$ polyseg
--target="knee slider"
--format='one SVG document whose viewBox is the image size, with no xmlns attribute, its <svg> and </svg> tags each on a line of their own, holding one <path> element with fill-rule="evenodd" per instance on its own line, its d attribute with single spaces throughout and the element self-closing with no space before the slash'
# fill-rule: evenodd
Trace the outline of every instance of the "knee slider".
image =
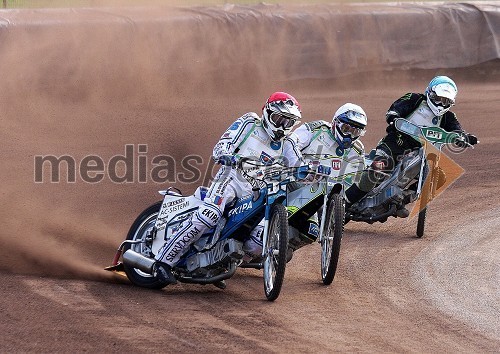
<svg viewBox="0 0 500 354">
<path fill-rule="evenodd" d="M 217 206 L 207 203 L 203 203 L 198 209 L 196 215 L 199 221 L 206 225 L 207 227 L 212 228 L 216 226 L 220 219 L 222 215 L 222 213 Z"/>
</svg>

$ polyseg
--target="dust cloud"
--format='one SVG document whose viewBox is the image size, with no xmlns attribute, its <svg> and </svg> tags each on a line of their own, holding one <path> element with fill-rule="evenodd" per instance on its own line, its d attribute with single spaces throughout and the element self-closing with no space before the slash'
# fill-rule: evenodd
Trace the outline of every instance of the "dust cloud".
<svg viewBox="0 0 500 354">
<path fill-rule="evenodd" d="M 259 92 L 266 79 L 253 62 L 260 49 L 243 45 L 228 49 L 224 42 L 226 36 L 217 37 L 218 29 L 210 30 L 202 23 L 158 24 L 151 18 L 142 18 L 139 24 L 101 22 L 98 14 L 86 15 L 88 21 L 67 24 L 64 20 L 38 24 L 31 22 L 1 30 L 0 55 L 1 75 L 0 86 L 1 144 L 3 153 L 1 173 L 2 189 L 0 269 L 15 273 L 102 280 L 113 278 L 101 269 L 110 264 L 115 251 L 136 215 L 159 197 L 156 191 L 176 183 L 139 183 L 137 176 L 137 153 L 134 158 L 132 183 L 113 183 L 107 175 L 101 183 L 84 183 L 80 177 L 79 162 L 88 155 L 98 156 L 107 164 L 113 156 L 125 154 L 125 144 L 147 145 L 147 156 L 169 155 L 177 162 L 189 154 L 198 154 L 204 160 L 199 167 L 201 178 L 208 174 L 211 147 L 228 124 L 246 110 L 258 110 L 269 91 Z M 35 156 L 70 156 L 75 162 L 76 182 L 70 183 L 66 180 L 71 174 L 62 162 L 60 183 L 50 183 L 51 171 L 48 162 L 43 165 L 43 183 L 35 183 Z M 258 106 L 243 107 L 249 96 Z M 183 190 L 191 193 L 194 185 L 184 183 Z M 184 171 L 176 164 L 175 175 Z"/>
<path fill-rule="evenodd" d="M 0 269 L 14 273 L 101 280 L 114 279 L 101 269 L 110 264 L 117 246 L 124 238 L 135 217 L 146 207 L 160 198 L 156 191 L 174 185 L 189 193 L 211 175 L 213 164 L 209 164 L 212 147 L 229 124 L 248 110 L 258 112 L 269 94 L 278 90 L 288 91 L 301 100 L 306 120 L 329 118 L 335 107 L 360 97 L 357 93 L 369 87 L 386 88 L 396 74 L 400 86 L 420 88 L 419 73 L 402 71 L 389 75 L 381 70 L 383 62 L 368 63 L 373 70 L 368 74 L 363 68 L 356 77 L 356 67 L 338 59 L 343 48 L 337 34 L 328 31 L 322 18 L 308 20 L 309 30 L 300 29 L 300 24 L 278 16 L 275 26 L 269 23 L 277 19 L 260 4 L 231 20 L 207 8 L 180 9 L 173 7 L 163 7 L 134 14 L 133 10 L 96 9 L 5 12 L 2 17 L 12 17 L 6 26 L 0 28 L 0 144 L 3 156 L 0 177 L 2 184 Z M 99 183 L 83 182 L 80 163 L 88 156 L 98 156 L 107 167 L 113 156 L 124 156 L 127 145 L 147 145 L 146 182 L 140 182 L 138 175 L 138 151 L 133 155 L 132 182 L 114 183 L 106 172 Z M 62 172 L 59 183 L 50 182 L 50 166 L 44 165 L 42 183 L 35 183 L 36 156 L 67 156 L 75 162 L 74 171 L 66 171 L 66 163 L 59 166 Z M 153 156 L 170 155 L 177 164 L 167 166 L 177 181 L 154 182 L 151 177 Z M 184 156 L 198 154 L 201 160 L 196 166 L 199 171 L 192 182 L 178 182 L 179 173 L 186 172 L 178 163 Z M 316 45 L 327 44 L 319 50 L 308 41 L 307 33 L 323 33 L 321 40 L 316 39 Z M 311 74 L 325 68 L 328 81 Z M 325 113 L 317 103 L 332 104 L 332 111 Z M 321 55 L 308 55 L 303 61 L 304 52 L 317 50 Z M 381 115 L 392 96 L 375 112 Z M 74 172 L 76 177 L 74 183 L 66 180 Z"/>
</svg>

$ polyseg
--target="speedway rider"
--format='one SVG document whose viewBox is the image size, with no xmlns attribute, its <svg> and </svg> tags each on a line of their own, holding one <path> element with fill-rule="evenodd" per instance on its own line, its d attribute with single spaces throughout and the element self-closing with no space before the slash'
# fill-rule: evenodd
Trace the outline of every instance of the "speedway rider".
<svg viewBox="0 0 500 354">
<path fill-rule="evenodd" d="M 300 150 L 305 163 L 309 164 L 312 170 L 318 170 L 318 163 L 331 166 L 330 170 L 354 171 L 361 172 L 364 168 L 364 146 L 358 138 L 366 133 L 367 117 L 364 111 L 360 106 L 350 103 L 345 103 L 335 113 L 331 123 L 323 120 L 308 122 L 303 124 L 290 134 L 290 138 Z M 287 261 L 291 260 L 294 251 L 315 241 L 319 235 L 318 218 L 316 212 L 308 220 L 300 221 L 299 225 L 290 228 L 289 243 L 289 252 L 287 256 Z M 251 232 L 251 242 L 245 245 L 246 256 L 254 256 L 245 259 L 253 263 L 259 261 L 262 248 L 262 242 L 260 238 L 264 226 L 262 222 Z M 312 184 L 318 181 L 318 176 L 311 172 L 303 182 L 307 184 Z M 297 189 L 302 187 L 303 183 L 292 183 L 288 189 Z M 290 203 L 289 208 L 293 208 L 293 199 Z M 324 173 L 329 174 L 325 167 Z"/>
<path fill-rule="evenodd" d="M 259 161 L 264 165 L 277 161 L 290 166 L 296 166 L 301 160 L 300 153 L 291 140 L 286 139 L 293 126 L 301 120 L 301 109 L 297 100 L 289 94 L 284 92 L 275 92 L 268 99 L 263 108 L 262 118 L 253 112 L 247 113 L 235 121 L 224 133 L 213 149 L 213 159 L 222 165 L 210 186 L 205 198 L 196 212 L 188 219 L 183 222 L 174 236 L 166 242 L 155 257 L 156 261 L 153 266 L 153 276 L 166 283 L 175 283 L 176 280 L 171 271 L 180 258 L 188 249 L 190 245 L 200 238 L 205 231 L 216 226 L 224 211 L 225 206 L 232 202 L 235 198 L 244 196 L 252 193 L 252 186 L 242 175 L 240 171 L 234 168 L 241 159 L 253 159 Z"/>
<path fill-rule="evenodd" d="M 366 133 L 367 115 L 360 106 L 350 103 L 345 103 L 335 113 L 331 123 L 321 120 L 304 123 L 291 134 L 291 138 L 296 143 L 302 154 L 305 162 L 310 164 L 327 159 L 332 170 L 352 171 L 361 172 L 364 168 L 364 144 L 358 139 Z M 310 218 L 298 229 L 298 233 L 291 232 L 290 246 L 293 251 L 316 240 L 319 232 L 317 213 Z"/>
<path fill-rule="evenodd" d="M 475 135 L 465 133 L 457 119 L 456 114 L 449 110 L 455 103 L 455 99 L 458 91 L 455 82 L 447 76 L 436 76 L 430 82 L 424 94 L 418 93 L 407 93 L 392 104 L 386 114 L 386 120 L 389 125 L 386 130 L 387 135 L 381 139 L 376 149 L 376 153 L 372 163 L 362 175 L 359 182 L 351 186 L 346 192 L 347 204 L 346 208 L 358 201 L 388 177 L 395 166 L 405 153 L 420 148 L 421 144 L 410 136 L 396 130 L 394 123 L 395 118 L 403 118 L 420 127 L 430 127 L 435 126 L 440 127 L 447 131 L 463 132 L 465 139 L 455 141 L 456 146 L 465 147 L 464 141 L 469 144 L 474 145 L 479 142 Z M 397 216 L 405 217 L 410 214 L 405 207 L 397 211 Z"/>
</svg>

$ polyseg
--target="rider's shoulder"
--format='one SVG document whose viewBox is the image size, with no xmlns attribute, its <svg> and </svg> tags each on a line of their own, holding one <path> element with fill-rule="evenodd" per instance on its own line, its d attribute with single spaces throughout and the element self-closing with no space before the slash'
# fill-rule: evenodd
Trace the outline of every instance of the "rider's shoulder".
<svg viewBox="0 0 500 354">
<path fill-rule="evenodd" d="M 230 130 L 237 130 L 243 128 L 244 126 L 259 125 L 261 124 L 261 119 L 256 113 L 252 112 L 249 112 L 244 114 L 240 117 L 233 123 L 229 129 Z"/>
<path fill-rule="evenodd" d="M 425 95 L 420 93 L 408 92 L 401 96 L 397 101 L 398 102 L 403 103 L 407 103 L 421 101 L 424 99 L 425 99 Z"/>
<path fill-rule="evenodd" d="M 417 99 L 423 97 L 425 97 L 426 96 L 420 93 L 410 92 L 408 92 L 404 94 L 398 99 L 401 100 L 408 100 Z"/>
<path fill-rule="evenodd" d="M 452 111 L 448 111 L 444 113 L 443 116 L 444 119 L 457 119 L 457 114 Z"/>
<path fill-rule="evenodd" d="M 323 120 L 317 120 L 313 121 L 304 123 L 304 125 L 308 130 L 313 131 L 320 129 L 323 127 L 329 129 L 331 128 L 331 123 L 328 122 Z"/>
<path fill-rule="evenodd" d="M 246 122 L 259 122 L 261 121 L 261 117 L 256 114 L 258 113 L 253 112 L 250 112 L 243 114 L 238 120 Z"/>
</svg>

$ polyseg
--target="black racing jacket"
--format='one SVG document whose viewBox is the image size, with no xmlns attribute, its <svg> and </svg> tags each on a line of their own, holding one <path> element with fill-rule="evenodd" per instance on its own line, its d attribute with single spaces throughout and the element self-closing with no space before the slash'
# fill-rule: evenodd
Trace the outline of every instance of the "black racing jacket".
<svg viewBox="0 0 500 354">
<path fill-rule="evenodd" d="M 407 93 L 392 104 L 386 114 L 386 120 L 389 125 L 386 129 L 387 133 L 396 133 L 397 131 L 393 124 L 390 124 L 397 118 L 406 118 L 417 109 L 423 100 L 426 100 L 426 95 L 418 93 Z M 448 111 L 442 116 L 441 120 L 440 127 L 449 132 L 453 131 L 464 132 L 454 112 Z"/>
</svg>

